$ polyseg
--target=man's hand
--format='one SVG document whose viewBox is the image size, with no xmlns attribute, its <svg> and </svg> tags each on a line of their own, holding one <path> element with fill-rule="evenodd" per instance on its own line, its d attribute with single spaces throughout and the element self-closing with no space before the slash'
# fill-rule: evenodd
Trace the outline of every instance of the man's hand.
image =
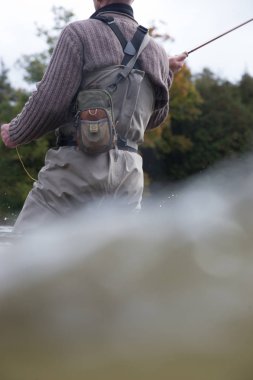
<svg viewBox="0 0 253 380">
<path fill-rule="evenodd" d="M 11 148 L 15 148 L 17 145 L 10 140 L 9 131 L 10 124 L 3 124 L 1 127 L 1 137 L 6 147 Z"/>
<path fill-rule="evenodd" d="M 182 53 L 182 54 L 167 58 L 169 59 L 169 67 L 170 69 L 173 73 L 174 74 L 181 70 L 183 66 L 188 55 L 187 52 Z"/>
</svg>

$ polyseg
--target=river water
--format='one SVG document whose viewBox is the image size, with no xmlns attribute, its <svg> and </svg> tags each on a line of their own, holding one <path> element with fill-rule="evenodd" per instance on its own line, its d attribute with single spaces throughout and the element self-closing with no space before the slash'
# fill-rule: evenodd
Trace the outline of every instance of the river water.
<svg viewBox="0 0 253 380">
<path fill-rule="evenodd" d="M 1 227 L 0 275 L 0 379 L 7 380 L 108 380 L 253 380 L 253 210 L 253 163 L 252 158 L 236 168 L 221 170 L 219 174 L 211 173 L 184 186 L 172 201 L 165 195 L 161 196 L 164 202 L 150 202 L 140 215 L 120 215 L 112 206 L 91 214 L 81 213 L 71 220 L 52 226 L 30 236 L 9 240 L 11 227 Z"/>
<path fill-rule="evenodd" d="M 7 246 L 11 244 L 12 236 L 11 237 L 12 228 L 14 227 L 10 226 L 0 226 L 0 250 Z"/>
</svg>

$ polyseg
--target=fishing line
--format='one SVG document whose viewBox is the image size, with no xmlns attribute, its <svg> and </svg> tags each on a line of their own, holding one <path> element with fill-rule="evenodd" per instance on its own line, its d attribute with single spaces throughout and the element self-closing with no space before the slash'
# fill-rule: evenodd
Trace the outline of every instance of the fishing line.
<svg viewBox="0 0 253 380">
<path fill-rule="evenodd" d="M 35 182 L 37 180 L 33 178 L 30 174 L 26 168 L 22 159 L 19 152 L 17 146 L 16 149 L 17 155 L 25 172 L 30 179 Z"/>
<path fill-rule="evenodd" d="M 186 52 L 187 54 L 188 55 L 197 50 L 218 39 L 231 32 L 249 23 L 253 21 L 253 18 L 250 19 L 235 27 L 219 35 L 204 43 L 198 46 L 191 50 Z"/>
</svg>

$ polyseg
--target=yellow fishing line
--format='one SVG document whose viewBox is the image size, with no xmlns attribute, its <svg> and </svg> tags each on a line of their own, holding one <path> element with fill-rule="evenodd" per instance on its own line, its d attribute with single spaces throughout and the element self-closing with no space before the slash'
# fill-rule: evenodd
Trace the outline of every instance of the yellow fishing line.
<svg viewBox="0 0 253 380">
<path fill-rule="evenodd" d="M 33 178 L 30 174 L 26 168 L 20 155 L 17 146 L 16 149 L 17 155 L 20 161 L 23 168 L 27 175 L 32 181 L 36 181 L 37 180 Z"/>
</svg>

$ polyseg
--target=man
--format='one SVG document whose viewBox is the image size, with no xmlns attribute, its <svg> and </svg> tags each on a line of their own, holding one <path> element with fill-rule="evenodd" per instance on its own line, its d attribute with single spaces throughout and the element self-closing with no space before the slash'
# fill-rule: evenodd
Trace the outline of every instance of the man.
<svg viewBox="0 0 253 380">
<path fill-rule="evenodd" d="M 4 143 L 7 147 L 12 148 L 29 142 L 40 137 L 50 131 L 58 129 L 58 149 L 50 149 L 47 153 L 44 166 L 39 173 L 38 178 L 28 196 L 15 225 L 15 231 L 22 231 L 34 225 L 38 226 L 54 217 L 67 215 L 71 212 L 94 201 L 101 202 L 109 197 L 118 200 L 124 200 L 124 204 L 131 209 L 140 208 L 143 188 L 143 180 L 142 159 L 140 155 L 126 146 L 118 149 L 116 161 L 114 149 L 97 155 L 88 155 L 78 149 L 75 138 L 70 139 L 66 132 L 74 123 L 73 109 L 78 92 L 85 87 L 86 76 L 96 70 L 114 65 L 120 65 L 124 55 L 122 47 L 112 30 L 105 23 L 93 18 L 98 15 L 112 16 L 126 39 L 131 40 L 138 25 L 134 18 L 131 5 L 134 0 L 93 0 L 96 11 L 91 19 L 70 23 L 61 34 L 44 77 L 19 115 L 8 124 L 2 125 L 1 134 Z M 172 82 L 173 74 L 182 68 L 187 52 L 168 59 L 163 48 L 151 38 L 148 44 L 141 53 L 138 62 L 140 69 L 144 71 L 152 89 L 153 103 L 149 110 L 149 119 L 145 126 L 147 130 L 159 126 L 168 114 L 168 89 Z M 138 144 L 142 142 L 144 136 L 132 137 L 133 142 Z"/>
</svg>

